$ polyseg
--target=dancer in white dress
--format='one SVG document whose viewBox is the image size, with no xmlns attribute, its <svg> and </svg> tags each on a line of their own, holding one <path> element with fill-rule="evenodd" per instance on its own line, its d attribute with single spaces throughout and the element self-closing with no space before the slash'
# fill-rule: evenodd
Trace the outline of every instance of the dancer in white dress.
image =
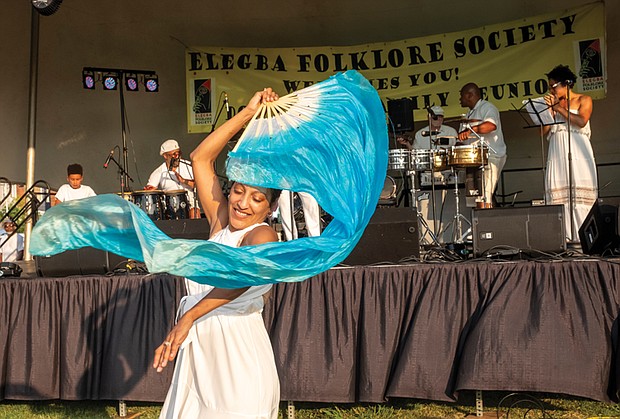
<svg viewBox="0 0 620 419">
<path fill-rule="evenodd" d="M 545 98 L 555 116 L 556 121 L 564 123 L 550 126 L 545 128 L 549 142 L 545 184 L 547 204 L 563 204 L 567 239 L 571 241 L 578 240 L 577 234 L 579 229 L 597 198 L 597 177 L 595 160 L 590 141 L 591 132 L 589 121 L 592 111 L 592 100 L 590 96 L 571 92 L 576 78 L 575 74 L 566 66 L 557 66 L 547 75 L 549 83 L 549 94 Z M 572 171 L 572 206 L 570 200 L 570 189 L 569 174 Z M 570 144 L 572 170 L 570 170 L 568 158 L 569 152 L 569 138 Z M 570 109 L 570 132 L 567 122 Z M 571 229 L 571 205 L 572 209 L 573 226 Z"/>
<path fill-rule="evenodd" d="M 161 413 L 161 418 L 258 419 L 277 419 L 279 403 L 279 384 L 272 347 L 261 316 L 264 301 L 272 285 L 248 287 L 240 289 L 221 289 L 186 280 L 188 295 L 180 303 L 176 324 L 155 352 L 153 366 L 159 372 L 177 357 L 173 380 Z M 246 107 L 208 136 L 191 155 L 201 203 L 210 224 L 212 241 L 236 247 L 277 241 L 276 231 L 263 222 L 277 206 L 279 191 L 238 183 L 233 184 L 228 200 L 223 194 L 214 166 L 215 160 L 226 144 L 252 117 L 261 103 L 275 101 L 278 97 L 270 88 L 255 94 Z"/>
</svg>

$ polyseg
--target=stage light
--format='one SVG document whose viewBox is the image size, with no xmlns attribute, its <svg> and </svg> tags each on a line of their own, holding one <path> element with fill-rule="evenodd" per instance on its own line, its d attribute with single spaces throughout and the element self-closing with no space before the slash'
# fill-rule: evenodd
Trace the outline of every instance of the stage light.
<svg viewBox="0 0 620 419">
<path fill-rule="evenodd" d="M 138 78 L 137 74 L 133 73 L 128 73 L 124 75 L 125 85 L 125 87 L 127 91 L 138 91 Z"/>
<path fill-rule="evenodd" d="M 117 90 L 118 84 L 118 74 L 114 73 L 107 73 L 103 75 L 103 82 L 104 90 Z"/>
<path fill-rule="evenodd" d="M 31 0 L 32 5 L 38 13 L 44 16 L 49 16 L 56 12 L 60 6 L 63 0 Z"/>
<path fill-rule="evenodd" d="M 145 74 L 144 77 L 144 84 L 147 92 L 158 92 L 159 88 L 158 77 L 156 74 Z"/>
<path fill-rule="evenodd" d="M 95 86 L 95 77 L 94 72 L 85 70 L 83 70 L 82 79 L 84 88 L 90 90 L 94 90 Z"/>
</svg>

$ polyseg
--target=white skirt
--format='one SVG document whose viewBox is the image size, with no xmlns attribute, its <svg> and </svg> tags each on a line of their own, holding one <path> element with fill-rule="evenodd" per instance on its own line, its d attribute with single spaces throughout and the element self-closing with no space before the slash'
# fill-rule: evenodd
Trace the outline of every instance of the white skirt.
<svg viewBox="0 0 620 419">
<path fill-rule="evenodd" d="M 272 347 L 260 311 L 247 314 L 223 314 L 211 313 L 195 323 L 177 356 L 173 379 L 163 407 L 160 418 L 256 419 L 277 419 L 280 391 Z"/>
</svg>

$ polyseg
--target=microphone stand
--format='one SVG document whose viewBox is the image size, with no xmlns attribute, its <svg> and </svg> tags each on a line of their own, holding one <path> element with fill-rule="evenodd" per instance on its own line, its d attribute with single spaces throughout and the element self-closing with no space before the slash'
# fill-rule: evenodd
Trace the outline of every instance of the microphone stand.
<svg viewBox="0 0 620 419">
<path fill-rule="evenodd" d="M 570 83 L 566 82 L 567 100 L 567 131 L 568 153 L 568 163 L 569 197 L 569 209 L 571 242 L 575 241 L 574 212 L 575 208 L 574 186 L 573 173 L 572 156 L 571 137 L 571 126 L 570 93 L 571 90 Z"/>
<path fill-rule="evenodd" d="M 195 179 L 193 174 L 192 165 L 191 163 L 179 157 L 179 168 L 181 163 L 183 163 L 186 167 L 188 169 L 188 173 L 191 173 L 192 177 L 191 181 L 192 179 L 194 182 L 194 187 L 192 188 L 193 196 L 193 204 L 194 211 L 198 211 L 200 215 L 200 212 L 198 202 L 198 198 L 197 187 Z M 191 214 L 190 213 L 190 218 L 192 218 Z M 200 216 L 196 217 L 200 219 Z"/>
<path fill-rule="evenodd" d="M 297 228 L 294 211 L 294 196 L 295 192 L 291 191 L 289 191 L 289 204 L 290 218 L 289 223 L 290 221 L 289 227 L 291 235 L 291 239 L 295 239 L 299 237 L 299 232 Z"/>
<path fill-rule="evenodd" d="M 431 181 L 431 209 L 433 221 L 433 233 L 437 238 L 438 232 L 438 222 L 436 218 L 436 211 L 435 188 L 435 175 L 434 177 L 435 169 L 435 154 L 437 150 L 436 137 L 433 136 L 432 118 L 437 118 L 436 114 L 429 108 L 427 113 L 427 117 L 429 129 L 429 142 L 431 153 L 430 159 Z"/>
<path fill-rule="evenodd" d="M 213 133 L 214 131 L 221 114 L 227 102 L 224 103 L 220 105 L 219 104 L 221 101 L 222 96 L 226 93 L 222 92 L 219 97 L 218 100 L 218 106 L 219 108 L 217 112 L 216 117 L 212 124 L 210 133 Z M 214 159 L 214 168 L 216 174 L 217 172 L 217 159 L 218 158 Z"/>
<path fill-rule="evenodd" d="M 127 171 L 128 163 L 128 151 L 126 137 L 126 112 L 123 92 L 124 90 L 123 86 L 119 86 L 120 100 L 121 121 L 122 139 L 122 148 L 123 164 L 122 169 L 119 164 L 115 161 L 119 167 L 119 173 L 121 173 L 121 191 L 123 197 L 126 193 L 130 191 L 127 179 L 129 179 L 133 182 Z"/>
<path fill-rule="evenodd" d="M 217 112 L 215 120 L 213 121 L 210 133 L 211 133 L 214 131 L 218 121 L 224 108 L 225 108 L 226 102 L 219 105 L 218 104 L 219 108 Z M 224 93 L 222 93 L 219 98 L 218 101 L 219 104 L 221 102 L 221 98 Z"/>
<path fill-rule="evenodd" d="M 129 187 L 125 183 L 127 178 L 130 182 L 134 182 L 134 181 L 121 164 L 111 155 L 110 161 L 114 162 L 117 167 L 120 181 L 121 191 L 121 197 L 125 200 L 125 195 L 129 193 L 130 191 Z"/>
</svg>

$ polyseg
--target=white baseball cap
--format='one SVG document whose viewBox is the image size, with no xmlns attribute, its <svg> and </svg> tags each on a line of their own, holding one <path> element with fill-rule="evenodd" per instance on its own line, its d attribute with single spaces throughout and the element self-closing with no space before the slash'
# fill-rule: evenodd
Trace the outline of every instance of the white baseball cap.
<svg viewBox="0 0 620 419">
<path fill-rule="evenodd" d="M 440 106 L 434 105 L 436 106 L 432 106 L 431 109 L 435 115 L 439 115 L 443 116 L 444 114 L 444 110 Z"/>
<path fill-rule="evenodd" d="M 160 155 L 163 156 L 163 154 L 172 151 L 180 149 L 180 147 L 177 141 L 173 139 L 169 139 L 165 141 L 161 144 L 160 151 Z"/>
</svg>

